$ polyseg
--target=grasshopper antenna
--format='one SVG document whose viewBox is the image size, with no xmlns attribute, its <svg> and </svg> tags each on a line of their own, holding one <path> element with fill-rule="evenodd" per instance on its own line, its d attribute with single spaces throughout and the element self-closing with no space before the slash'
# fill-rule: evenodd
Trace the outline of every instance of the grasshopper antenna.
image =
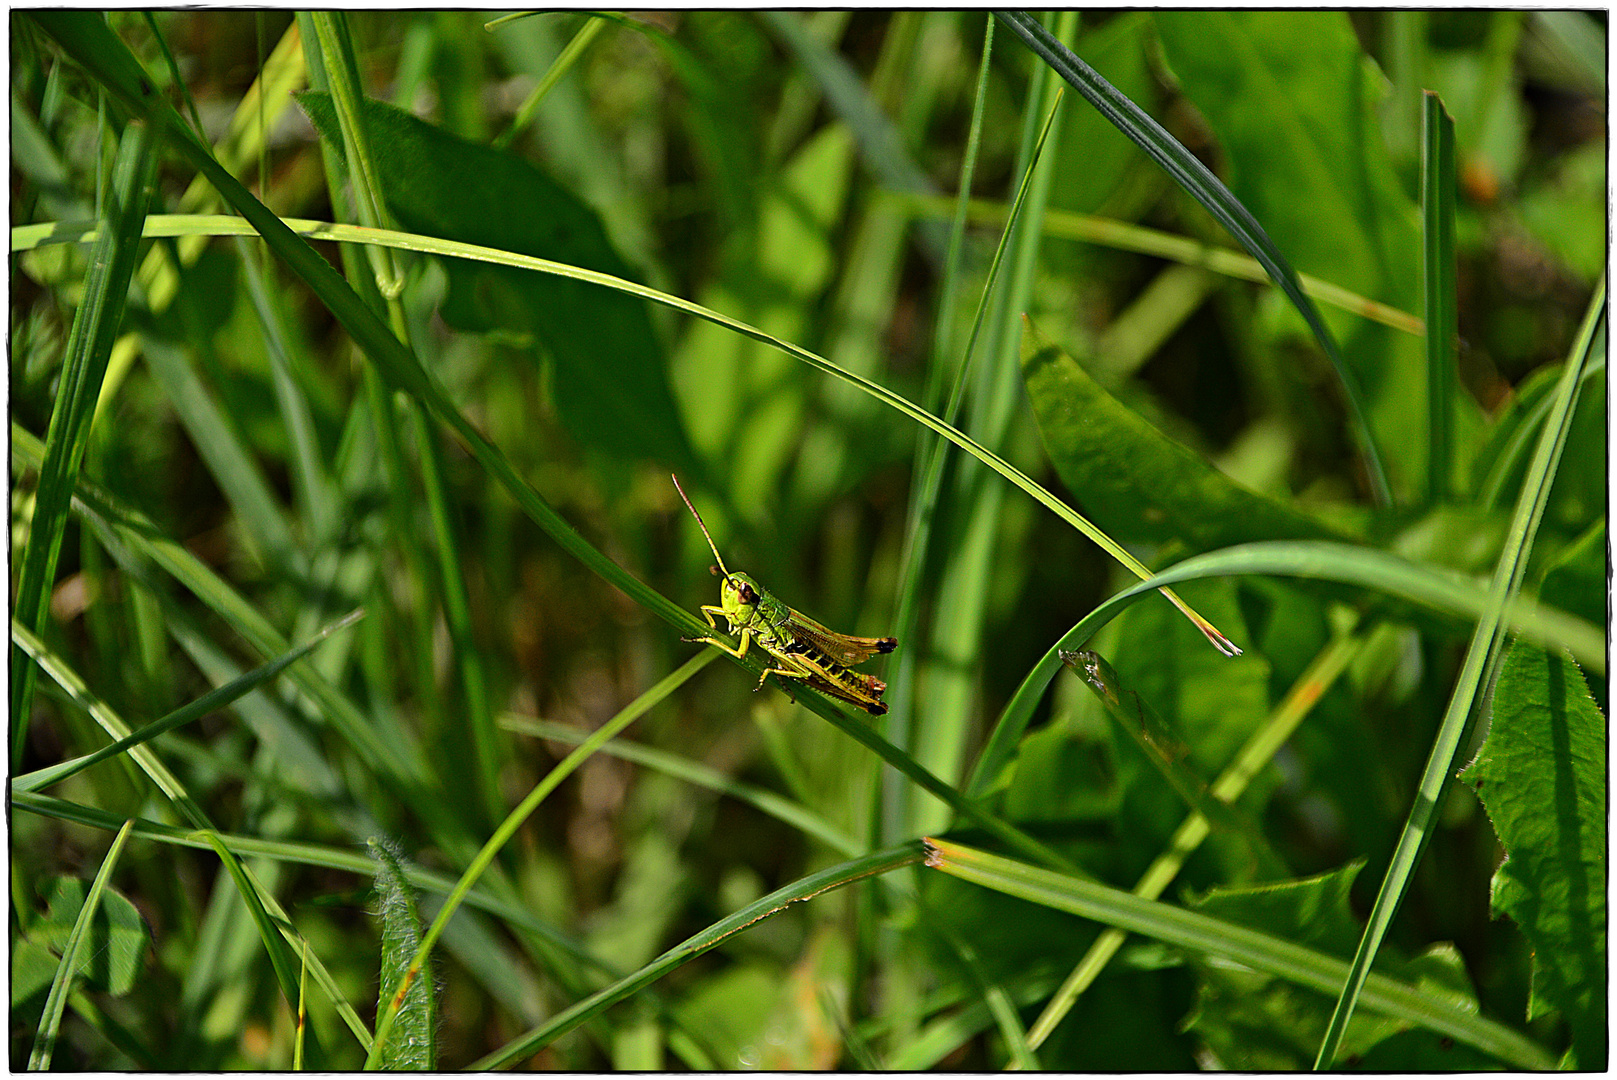
<svg viewBox="0 0 1617 1080">
<path fill-rule="evenodd" d="M 671 478 L 684 503 L 696 519 L 716 558 L 720 569 L 726 578 L 730 576 L 716 547 L 700 515 L 696 510 L 684 492 L 678 481 L 677 476 L 671 473 Z"/>
</svg>

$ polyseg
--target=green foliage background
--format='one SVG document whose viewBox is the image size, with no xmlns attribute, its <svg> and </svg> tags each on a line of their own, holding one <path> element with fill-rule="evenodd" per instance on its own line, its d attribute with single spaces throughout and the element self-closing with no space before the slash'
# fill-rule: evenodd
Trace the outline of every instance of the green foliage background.
<svg viewBox="0 0 1617 1080">
<path fill-rule="evenodd" d="M 547 1069 L 1299 1069 L 1313 1063 L 1342 974 L 1230 965 L 1204 924 L 1117 939 L 1068 899 L 1101 882 L 1119 927 L 1160 907 L 1122 894 L 1171 850 L 1197 789 L 1286 722 L 1161 899 L 1345 962 L 1352 956 L 1439 734 L 1494 569 L 1520 550 L 1532 607 L 1504 608 L 1502 641 L 1442 802 L 1374 970 L 1412 994 L 1369 983 L 1336 1063 L 1390 1071 L 1606 1064 L 1604 956 L 1607 471 L 1604 328 L 1583 322 L 1606 267 L 1605 16 L 1588 12 L 1080 12 L 1044 23 L 1217 172 L 1304 276 L 1360 388 L 1392 496 L 1380 506 L 1337 377 L 1302 318 L 1191 196 L 1069 88 L 989 295 L 989 268 L 1057 80 L 998 22 L 979 96 L 986 12 L 683 12 L 608 19 L 558 13 L 489 25 L 475 12 L 359 12 L 323 22 L 285 12 L 113 12 L 107 25 L 144 69 L 74 21 L 13 12 L 11 367 L 12 710 L 12 1063 L 21 1068 L 60 1014 L 54 1063 L 84 1069 L 358 1068 L 401 980 L 416 980 L 382 1062 L 443 1068 L 520 1063 Z M 709 551 L 667 478 L 677 471 L 729 564 L 833 629 L 901 636 L 879 720 L 693 656 L 694 609 L 717 598 Z M 499 262 L 315 240 L 405 351 L 381 357 L 327 287 L 244 230 L 159 122 L 143 159 L 128 94 L 150 94 L 196 119 L 219 160 L 281 218 L 375 226 L 605 273 L 761 330 L 750 335 L 633 292 Z M 1134 578 L 1075 529 L 953 445 L 928 482 L 938 437 L 829 366 L 942 414 L 969 344 L 955 426 L 1073 506 L 1155 571 L 1201 555 L 1214 571 L 1174 588 L 1245 652 L 1226 659 L 1173 607 L 1149 593 L 1081 643 L 1109 660 L 1117 711 L 1055 662 L 1053 643 Z M 1422 340 L 1421 89 L 1437 90 L 1455 124 L 1458 347 L 1437 379 Z M 1526 548 L 1513 548 L 1512 516 L 1585 324 L 1595 342 Z M 921 865 L 920 837 L 943 835 L 1066 877 L 967 879 Z M 518 804 L 514 818 L 417 976 L 408 972 L 423 926 Z M 34 775 L 166 716 L 182 726 L 66 777 Z M 359 606 L 366 614 L 285 668 L 257 671 Z M 23 558 L 57 532 L 62 552 L 38 593 Z M 64 954 L 84 965 L 59 999 L 49 989 Z M 1243 572 L 1238 552 L 1302 565 Z M 100 251 L 133 260 L 126 306 L 115 268 Z M 611 740 L 552 772 L 592 730 Z M 952 218 L 964 174 L 973 176 L 965 228 Z M 1075 991 L 1074 965 L 1109 951 Z"/>
</svg>

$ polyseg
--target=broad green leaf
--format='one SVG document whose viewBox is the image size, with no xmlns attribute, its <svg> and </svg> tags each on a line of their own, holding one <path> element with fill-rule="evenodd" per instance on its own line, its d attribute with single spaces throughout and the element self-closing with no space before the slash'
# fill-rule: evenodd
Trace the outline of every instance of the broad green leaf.
<svg viewBox="0 0 1617 1080">
<path fill-rule="evenodd" d="M 1198 977 L 1198 1001 L 1190 1026 L 1207 1042 L 1223 1068 L 1241 1070 L 1302 1070 L 1308 1067 L 1331 1015 L 1331 997 L 1259 971 L 1209 962 L 1205 956 L 1190 955 Z M 1304 879 L 1237 889 L 1218 889 L 1191 904 L 1195 910 L 1336 956 L 1348 955 L 1356 945 L 1361 928 L 1350 910 L 1349 891 L 1364 863 L 1356 862 L 1338 870 Z M 1474 1012 L 1477 1005 L 1461 960 L 1451 947 L 1438 946 L 1411 964 L 1397 964 L 1385 955 L 1377 970 L 1446 1000 L 1455 1008 Z M 1390 1015 L 1359 1015 L 1352 1020 L 1343 1043 L 1343 1055 L 1359 1055 L 1410 1025 Z"/>
<path fill-rule="evenodd" d="M 135 906 L 117 890 L 107 887 L 104 892 L 80 955 L 80 973 L 91 987 L 116 995 L 128 993 L 141 969 L 149 940 L 149 928 Z M 25 937 L 37 946 L 60 952 L 66 943 L 84 902 L 89 882 L 63 875 L 50 882 L 45 892 L 47 907 L 45 914 L 26 929 Z"/>
<path fill-rule="evenodd" d="M 1298 269 L 1405 310 L 1419 309 L 1417 208 L 1400 188 L 1382 138 L 1379 116 L 1381 78 L 1364 53 L 1345 13 L 1294 11 L 1180 11 L 1154 14 L 1165 59 L 1218 138 L 1230 187 Z M 1424 476 L 1425 398 L 1420 342 L 1365 321 L 1327 313 L 1325 318 L 1341 336 L 1345 360 L 1359 378 L 1376 441 L 1389 449 L 1387 467 L 1397 489 L 1408 491 Z M 1462 417 L 1458 431 L 1472 426 Z"/>
<path fill-rule="evenodd" d="M 1576 662 L 1561 650 L 1550 652 L 1518 641 L 1505 658 L 1494 691 L 1491 729 L 1480 754 L 1461 775 L 1477 792 L 1507 853 L 1493 882 L 1493 909 L 1515 921 L 1534 950 L 1530 1019 L 1556 1009 L 1567 1018 L 1580 1069 L 1603 1070 L 1607 1064 L 1607 722 L 1593 703 Z"/>
<path fill-rule="evenodd" d="M 1092 519 L 1109 534 L 1125 543 L 1180 541 L 1196 552 L 1257 539 L 1344 539 L 1333 529 L 1284 503 L 1244 487 L 1220 473 L 1195 452 L 1166 436 L 1111 395 L 1059 347 L 1039 342 L 1032 332 L 1024 334 L 1022 364 L 1028 392 L 1047 451 L 1059 475 Z"/>
<path fill-rule="evenodd" d="M 448 259 L 443 265 L 451 283 L 442 314 L 451 325 L 471 331 L 503 330 L 534 335 L 554 361 L 553 394 L 558 413 L 575 438 L 602 451 L 629 459 L 648 457 L 682 469 L 696 470 L 668 382 L 666 360 L 643 303 L 623 294 L 558 277 L 529 274 L 504 267 Z M 389 105 L 367 99 L 363 113 L 379 180 L 390 209 L 406 230 L 546 258 L 632 280 L 634 274 L 614 250 L 595 212 L 539 169 L 515 155 L 471 143 Z M 339 150 L 342 145 L 330 96 L 311 91 L 297 97 L 323 136 Z"/>
</svg>

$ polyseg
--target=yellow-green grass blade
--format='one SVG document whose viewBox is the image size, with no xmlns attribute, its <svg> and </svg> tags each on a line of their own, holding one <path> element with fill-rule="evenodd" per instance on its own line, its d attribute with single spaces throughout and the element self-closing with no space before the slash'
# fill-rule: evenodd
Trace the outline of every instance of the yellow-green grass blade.
<svg viewBox="0 0 1617 1080">
<path fill-rule="evenodd" d="M 1365 411 L 1357 378 L 1347 365 L 1339 347 L 1311 299 L 1302 290 L 1295 271 L 1253 215 L 1203 163 L 1150 116 L 1049 33 L 1030 13 L 1015 11 L 996 11 L 996 15 L 1042 60 L 1054 69 L 1125 135 L 1137 144 L 1227 229 L 1261 263 L 1303 317 L 1333 365 L 1346 397 L 1375 501 L 1382 506 L 1390 505 L 1390 489 Z"/>
<path fill-rule="evenodd" d="M 615 289 L 706 320 L 776 348 L 822 372 L 843 379 L 967 451 L 1085 535 L 1138 576 L 1147 577 L 1150 572 L 1115 541 L 1020 470 L 967 435 L 878 383 L 844 370 L 812 352 L 728 316 L 677 297 L 611 275 L 491 248 L 395 232 L 291 219 L 273 219 L 277 225 L 309 238 L 384 245 L 450 257 L 465 258 L 552 274 Z M 389 370 L 402 377 L 405 389 L 422 397 L 432 411 L 459 433 L 477 455 L 495 451 L 467 422 L 445 419 L 455 411 L 430 384 L 426 374 L 396 340 L 386 346 L 370 332 L 356 335 L 390 357 Z M 81 238 L 94 229 L 84 224 L 32 226 L 13 231 L 14 250 L 34 246 L 48 238 L 58 242 Z M 230 235 L 251 235 L 256 227 L 240 218 L 217 216 L 202 227 Z M 1227 655 L 1234 647 L 1213 626 L 1179 602 L 1175 604 Z M 151 225 L 156 236 L 181 225 L 154 215 Z M 351 313 L 359 323 L 375 317 L 367 310 L 362 317 L 344 301 L 338 318 Z M 495 465 L 495 477 L 508 485 L 522 483 Z M 316 267 L 306 267 L 315 278 L 325 277 Z M 614 575 L 602 570 L 604 576 L 623 587 Z M 196 229 L 200 221 L 182 226 Z"/>
<path fill-rule="evenodd" d="M 987 791 L 1011 759 L 1041 695 L 1061 666 L 1059 651 L 1079 649 L 1095 632 L 1158 584 L 1174 584 L 1203 577 L 1268 575 L 1338 582 L 1369 589 L 1432 610 L 1471 619 L 1481 618 L 1487 603 L 1486 584 L 1448 569 L 1414 563 L 1387 552 L 1326 541 L 1265 541 L 1234 546 L 1187 559 L 1108 598 L 1059 639 L 1029 672 L 1001 715 L 974 768 L 966 792 L 979 797 Z M 1505 605 L 1504 620 L 1510 630 L 1541 644 L 1566 646 L 1590 671 L 1606 672 L 1604 631 L 1583 619 L 1518 596 Z"/>
</svg>

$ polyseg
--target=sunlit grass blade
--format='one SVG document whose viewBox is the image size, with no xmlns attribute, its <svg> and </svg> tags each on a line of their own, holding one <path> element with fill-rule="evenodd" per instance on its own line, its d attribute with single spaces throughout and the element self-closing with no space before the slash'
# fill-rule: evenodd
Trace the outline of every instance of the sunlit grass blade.
<svg viewBox="0 0 1617 1080">
<path fill-rule="evenodd" d="M 1038 904 L 1125 929 L 1177 947 L 1225 959 L 1327 994 L 1336 988 L 1349 967 L 1345 961 L 1283 939 L 1230 922 L 1140 897 L 1105 885 L 1075 879 L 947 841 L 927 839 L 927 865 L 961 879 Z M 1365 986 L 1364 1003 L 1378 1013 L 1418 1025 L 1478 1048 L 1518 1068 L 1552 1069 L 1554 1058 L 1540 1046 L 1514 1030 L 1460 1006 L 1384 976 L 1371 975 Z"/>
<path fill-rule="evenodd" d="M 810 875 L 765 896 L 676 945 L 643 968 L 553 1017 L 549 1022 L 464 1067 L 471 1071 L 505 1067 L 523 1060 L 571 1030 L 757 922 L 832 889 L 920 862 L 924 855 L 919 844 L 910 843 L 852 860 Z"/>
<path fill-rule="evenodd" d="M 155 173 L 154 133 L 144 124 L 126 126 L 114 166 L 111 216 L 96 245 L 82 299 L 69 334 L 60 387 L 56 395 L 28 534 L 15 587 L 14 614 L 29 631 L 43 634 L 45 617 L 75 483 L 87 447 L 96 404 L 122 316 Z M 25 750 L 34 683 L 34 667 L 19 649 L 10 650 L 10 723 L 12 768 L 17 769 Z"/>
<path fill-rule="evenodd" d="M 1426 497 L 1428 504 L 1440 503 L 1448 497 L 1452 481 L 1454 446 L 1454 409 L 1452 398 L 1457 386 L 1457 293 L 1455 251 L 1455 221 L 1457 193 L 1454 126 L 1437 94 L 1427 91 L 1424 96 L 1421 186 L 1423 221 L 1423 291 L 1428 409 L 1428 451 Z"/>
<path fill-rule="evenodd" d="M 959 777 L 967 746 L 973 682 L 969 657 L 979 654 L 1004 490 L 977 470 L 965 467 L 955 495 L 961 525 L 957 542 L 945 556 L 940 581 L 934 586 L 939 606 L 952 614 L 926 628 L 930 643 L 902 653 L 895 676 L 907 693 L 907 743 L 930 770 L 952 779 Z M 1019 397 L 1014 346 L 1020 329 L 1018 317 L 1027 305 L 1040 238 L 1036 225 L 1046 201 L 1052 161 L 1046 149 L 1061 110 L 1062 88 L 1044 72 L 1032 81 L 1018 158 L 1021 175 L 1011 214 L 988 267 L 965 350 L 956 364 L 944 414 L 945 423 L 957 425 L 969 379 L 974 384 L 976 405 L 968 425 L 988 446 L 1002 445 Z M 922 480 L 912 501 L 903 580 L 917 583 L 901 604 L 898 631 L 917 641 L 920 573 L 928 558 L 944 473 L 950 457 L 944 439 L 923 438 L 916 468 Z M 887 839 L 943 828 L 941 820 L 913 802 L 901 825 L 889 821 Z M 922 654 L 935 654 L 940 662 L 928 671 L 927 708 L 924 715 L 914 713 L 913 681 Z M 1060 16 L 1068 36 L 1076 32 L 1076 16 L 1070 12 Z"/>
<path fill-rule="evenodd" d="M 481 654 L 474 637 L 461 546 L 444 480 L 438 432 L 428 424 L 419 401 L 404 406 L 418 453 L 416 464 L 426 496 L 434 540 L 436 580 L 454 649 L 472 751 L 468 767 L 454 771 L 472 773 L 459 781 L 470 785 L 485 828 L 500 819 L 504 808 L 500 797 L 498 740 Z M 308 15 L 321 44 L 311 68 L 318 68 L 329 86 L 343 140 L 344 159 L 361 225 L 377 228 L 393 224 L 371 147 L 357 78 L 358 64 L 345 15 L 331 12 L 313 12 Z M 368 244 L 364 249 L 387 307 L 390 328 L 407 349 L 411 348 L 402 298 L 402 269 L 392 248 Z M 373 408 L 387 404 L 373 397 Z M 445 782 L 456 783 L 452 773 Z"/>
<path fill-rule="evenodd" d="M 1154 256 L 1238 279 L 1263 284 L 1274 284 L 1259 261 L 1233 250 L 1126 221 L 1052 208 L 1046 211 L 1042 229 L 1049 236 Z M 1297 277 L 1304 292 L 1314 299 L 1409 334 L 1424 335 L 1424 323 L 1420 317 L 1302 272 Z M 1004 204 L 974 198 L 968 205 L 969 220 L 975 224 L 1002 225 L 1008 216 Z M 943 197 L 906 196 L 905 203 L 920 213 L 939 216 L 953 212 L 953 201 Z"/>
<path fill-rule="evenodd" d="M 275 677 L 287 667 L 309 653 L 331 634 L 353 623 L 363 616 L 363 610 L 358 610 L 331 625 L 295 649 L 133 732 L 128 736 L 89 754 L 17 777 L 11 781 L 12 791 L 34 791 L 54 783 L 174 729 L 224 708 Z M 42 644 L 13 621 L 13 639 L 38 660 L 35 650 Z"/>
<path fill-rule="evenodd" d="M 1391 505 L 1390 490 L 1364 407 L 1358 382 L 1311 299 L 1304 292 L 1293 269 L 1259 223 L 1218 178 L 1162 126 L 1051 35 L 1028 12 L 996 11 L 995 15 L 1124 134 L 1156 161 L 1260 262 L 1304 318 L 1333 365 L 1347 401 L 1373 497 L 1379 506 Z"/>
<path fill-rule="evenodd" d="M 1564 366 L 1552 407 L 1519 496 L 1510 530 L 1494 572 L 1485 607 L 1477 623 L 1460 672 L 1426 764 L 1409 817 L 1399 839 L 1316 1058 L 1316 1068 L 1330 1068 L 1364 986 L 1371 964 L 1406 892 L 1413 872 L 1440 810 L 1444 788 L 1453 772 L 1453 763 L 1470 716 L 1495 667 L 1504 638 L 1505 606 L 1518 590 L 1559 462 L 1596 331 L 1605 313 L 1606 287 L 1603 277 L 1592 298 L 1581 329 Z"/>
<path fill-rule="evenodd" d="M 101 898 L 133 828 L 133 821 L 126 821 L 114 838 L 85 897 L 77 918 L 66 942 L 56 974 L 52 981 L 28 1063 L 28 1071 L 41 1071 L 49 1069 L 61 1020 L 73 981 L 78 972 L 79 956 L 100 906 Z"/>
<path fill-rule="evenodd" d="M 282 925 L 290 926 L 283 918 L 272 918 L 262 898 L 263 888 L 243 862 L 221 842 L 213 830 L 209 829 L 204 834 L 224 865 L 248 911 L 268 956 L 282 995 L 293 1016 L 297 1016 L 302 995 L 300 991 L 299 958 L 283 935 Z M 305 1057 L 316 1070 L 323 1068 L 323 1055 L 313 1030 L 306 1032 Z"/>
<path fill-rule="evenodd" d="M 850 383 L 964 449 L 1080 531 L 1140 577 L 1150 573 L 1110 537 L 1017 468 L 964 433 L 875 382 L 841 368 L 810 351 L 730 317 L 677 297 L 602 273 L 484 247 L 382 230 L 288 221 L 309 237 L 377 244 L 528 269 L 603 285 L 690 314 L 770 345 L 823 372 Z M 405 388 L 422 395 L 431 410 L 466 440 L 475 455 L 489 458 L 484 462 L 515 496 L 522 483 L 493 460 L 499 453 L 447 403 L 426 387 L 426 375 L 412 361 Z M 1240 650 L 1215 628 L 1176 597 L 1168 597 L 1225 655 L 1238 655 Z M 218 228 L 233 235 L 253 231 L 237 219 L 217 218 Z M 622 583 L 620 577 L 590 561 L 590 565 L 638 600 L 636 590 Z M 39 230 L 22 234 L 25 243 L 40 243 L 44 233 Z M 374 343 L 390 357 L 399 358 L 397 350 Z M 534 519 L 551 532 L 546 514 Z M 530 504 L 522 495 L 517 498 L 527 508 Z M 74 236 L 84 235 L 82 228 L 75 228 Z"/>
</svg>

